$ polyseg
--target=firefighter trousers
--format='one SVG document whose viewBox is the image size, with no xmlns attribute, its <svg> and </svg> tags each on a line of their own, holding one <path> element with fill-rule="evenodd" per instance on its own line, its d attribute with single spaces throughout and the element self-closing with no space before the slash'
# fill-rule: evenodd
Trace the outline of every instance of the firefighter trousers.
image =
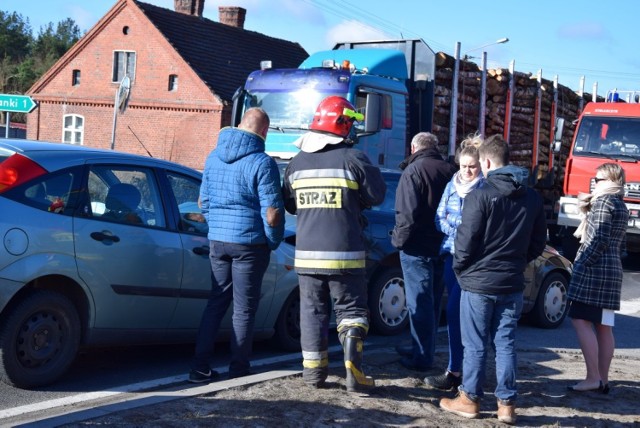
<svg viewBox="0 0 640 428">
<path fill-rule="evenodd" d="M 303 360 L 303 380 L 308 384 L 321 387 L 328 375 L 328 345 L 329 327 L 332 303 L 340 336 L 342 342 L 347 331 L 351 328 L 359 328 L 365 337 L 368 330 L 368 321 L 369 313 L 367 299 L 367 286 L 364 274 L 327 275 L 308 274 L 299 274 L 301 310 L 300 315 L 301 341 Z"/>
</svg>

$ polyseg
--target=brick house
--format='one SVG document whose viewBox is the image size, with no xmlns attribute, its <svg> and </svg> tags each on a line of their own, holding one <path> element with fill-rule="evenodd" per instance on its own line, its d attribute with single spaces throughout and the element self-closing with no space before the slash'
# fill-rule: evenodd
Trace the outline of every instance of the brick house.
<svg viewBox="0 0 640 428">
<path fill-rule="evenodd" d="M 219 130 L 230 123 L 233 94 L 251 71 L 259 68 L 261 60 L 271 59 L 276 67 L 296 67 L 309 55 L 299 44 L 243 29 L 246 9 L 235 7 L 219 7 L 219 23 L 203 18 L 204 0 L 174 0 L 174 11 L 134 0 L 118 0 L 105 16 L 27 91 L 40 105 L 28 116 L 27 138 L 76 144 L 124 151 L 166 159 L 201 169 L 208 154 L 215 144 Z M 118 89 L 125 74 L 130 76 L 130 89 L 123 109 L 115 109 Z"/>
</svg>

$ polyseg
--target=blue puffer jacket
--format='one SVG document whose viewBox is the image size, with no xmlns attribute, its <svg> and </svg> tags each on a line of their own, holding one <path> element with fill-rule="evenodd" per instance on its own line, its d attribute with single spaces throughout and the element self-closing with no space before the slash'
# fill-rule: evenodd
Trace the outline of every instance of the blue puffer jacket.
<svg viewBox="0 0 640 428">
<path fill-rule="evenodd" d="M 284 211 L 279 172 L 276 162 L 265 153 L 264 139 L 256 134 L 236 128 L 224 128 L 220 132 L 216 148 L 211 152 L 206 161 L 200 193 L 202 212 L 206 218 L 209 226 L 208 238 L 211 240 L 249 245 L 267 244 L 271 249 L 277 248 L 284 236 Z M 275 228 L 267 225 L 266 214 L 268 206 L 279 209 L 281 221 Z"/>
<path fill-rule="evenodd" d="M 442 243 L 440 251 L 441 254 L 454 254 L 455 250 L 455 244 L 456 231 L 462 219 L 462 211 L 465 200 L 458 195 L 454 182 L 459 172 L 457 172 L 447 185 L 444 191 L 436 212 L 436 228 L 446 235 Z M 473 188 L 475 189 L 482 186 L 484 179 L 482 175 Z"/>
</svg>

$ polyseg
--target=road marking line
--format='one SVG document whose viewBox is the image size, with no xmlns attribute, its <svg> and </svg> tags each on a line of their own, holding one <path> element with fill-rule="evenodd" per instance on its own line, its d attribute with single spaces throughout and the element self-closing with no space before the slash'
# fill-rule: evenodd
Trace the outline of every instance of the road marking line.
<svg viewBox="0 0 640 428">
<path fill-rule="evenodd" d="M 621 304 L 620 311 L 616 311 L 620 314 L 625 315 L 630 315 L 635 314 L 640 312 L 640 298 L 636 299 L 635 299 L 624 301 L 622 301 Z"/>
<path fill-rule="evenodd" d="M 36 403 L 3 410 L 0 410 L 0 420 L 6 418 L 18 416 L 38 411 L 53 409 L 59 407 L 68 406 L 87 401 L 102 399 L 112 396 L 156 388 L 173 384 L 187 381 L 187 375 L 178 375 L 169 377 L 120 386 L 116 386 L 109 390 L 84 393 L 66 397 Z M 301 360 L 302 358 L 300 353 L 296 352 L 279 356 L 252 361 L 252 366 L 257 367 L 270 365 L 288 361 Z M 343 350 L 340 344 L 329 348 L 330 353 Z M 227 367 L 220 366 L 213 369 L 221 373 L 227 373 Z"/>
</svg>

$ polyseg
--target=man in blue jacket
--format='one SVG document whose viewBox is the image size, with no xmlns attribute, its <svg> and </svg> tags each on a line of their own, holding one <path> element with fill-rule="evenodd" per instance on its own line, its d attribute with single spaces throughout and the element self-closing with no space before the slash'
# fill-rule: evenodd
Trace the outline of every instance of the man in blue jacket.
<svg viewBox="0 0 640 428">
<path fill-rule="evenodd" d="M 250 363 L 255 315 L 260 298 L 262 280 L 270 260 L 270 252 L 278 247 L 284 236 L 284 208 L 281 190 L 279 170 L 275 161 L 265 153 L 265 141 L 270 121 L 265 111 L 259 108 L 248 109 L 237 128 L 224 128 L 220 132 L 216 148 L 211 152 L 206 161 L 200 192 L 201 210 L 209 225 L 208 234 L 212 272 L 212 288 L 210 297 L 202 316 L 189 381 L 196 383 L 215 380 L 219 374 L 209 368 L 209 360 L 213 354 L 215 338 L 222 319 L 233 300 L 233 331 L 231 339 L 231 359 L 229 367 L 229 378 L 241 377 L 250 373 Z"/>
<path fill-rule="evenodd" d="M 497 417 L 502 422 L 511 424 L 516 422 L 515 403 L 517 397 L 516 382 L 517 357 L 515 350 L 515 335 L 523 304 L 524 272 L 528 263 L 543 253 L 546 241 L 546 223 L 541 196 L 526 185 L 526 170 L 509 164 L 509 147 L 499 134 L 485 140 L 479 148 L 480 165 L 486 178 L 484 186 L 473 191 L 466 197 L 460 225 L 457 230 L 453 268 L 461 286 L 460 317 L 462 340 L 464 348 L 463 370 L 464 377 L 456 399 L 442 398 L 439 406 L 447 411 L 469 418 L 479 417 L 479 401 L 482 396 L 489 342 L 493 341 L 496 363 L 496 379 Z"/>
</svg>

